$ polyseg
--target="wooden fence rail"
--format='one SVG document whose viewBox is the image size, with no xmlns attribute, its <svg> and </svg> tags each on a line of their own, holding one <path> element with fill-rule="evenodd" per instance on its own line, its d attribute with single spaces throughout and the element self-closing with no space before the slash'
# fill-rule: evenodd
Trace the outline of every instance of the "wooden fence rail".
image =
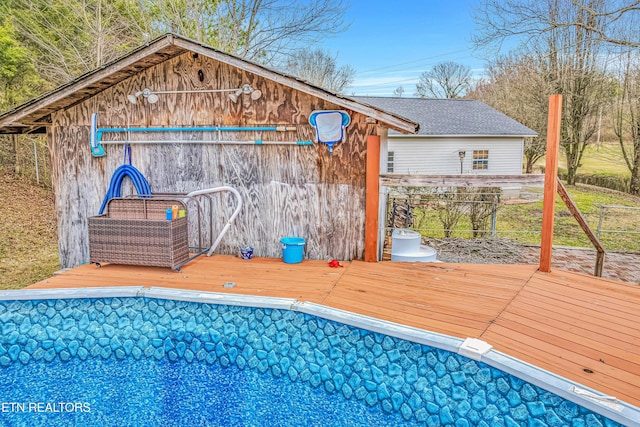
<svg viewBox="0 0 640 427">
<path fill-rule="evenodd" d="M 536 187 L 542 187 L 544 184 L 544 174 L 504 175 L 475 175 L 471 174 L 455 175 L 424 175 L 402 174 L 381 174 L 379 180 L 381 185 L 388 187 L 515 187 L 521 186 Z"/>
</svg>

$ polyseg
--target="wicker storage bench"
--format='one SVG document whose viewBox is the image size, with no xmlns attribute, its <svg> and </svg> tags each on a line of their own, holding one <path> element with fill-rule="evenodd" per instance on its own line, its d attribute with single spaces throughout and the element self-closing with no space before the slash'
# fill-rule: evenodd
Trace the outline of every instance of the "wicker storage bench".
<svg viewBox="0 0 640 427">
<path fill-rule="evenodd" d="M 153 266 L 170 267 L 177 270 L 189 257 L 187 217 L 166 220 L 166 210 L 177 205 L 179 210 L 186 210 L 185 204 L 177 200 L 145 198 L 117 198 L 109 201 L 106 214 L 89 218 L 89 246 L 91 263 L 108 263 Z"/>
</svg>

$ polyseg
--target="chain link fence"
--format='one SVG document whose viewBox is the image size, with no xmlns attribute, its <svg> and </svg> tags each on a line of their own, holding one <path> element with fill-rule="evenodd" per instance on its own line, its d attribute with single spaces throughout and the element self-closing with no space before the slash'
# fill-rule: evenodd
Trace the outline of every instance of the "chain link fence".
<svg viewBox="0 0 640 427">
<path fill-rule="evenodd" d="M 447 238 L 452 237 L 471 237 L 476 238 L 490 235 L 495 237 L 496 233 L 498 206 L 500 205 L 501 191 L 497 188 L 488 188 L 470 189 L 459 187 L 433 187 L 435 188 L 405 189 L 400 189 L 389 194 L 387 206 L 387 228 L 390 230 L 394 228 L 410 228 L 420 232 L 426 236 Z"/>
<path fill-rule="evenodd" d="M 425 240 L 457 239 L 457 244 L 464 240 L 501 239 L 522 245 L 539 245 L 541 240 L 542 218 L 542 188 L 522 188 L 514 198 L 507 197 L 497 188 L 472 188 L 454 187 L 424 188 L 396 187 L 388 194 L 387 203 L 386 236 L 390 237 L 394 228 L 408 228 L 420 232 Z M 631 252 L 640 252 L 640 208 L 623 206 L 602 206 L 583 213 L 587 221 L 596 233 L 606 251 Z M 560 201 L 556 205 L 553 244 L 557 246 L 592 248 L 592 244 L 573 216 Z M 479 241 L 468 245 L 481 245 Z"/>
<path fill-rule="evenodd" d="M 603 205 L 600 206 L 598 223 L 596 231 L 596 235 L 606 248 L 624 241 L 638 241 L 638 235 L 640 235 L 640 207 Z"/>
<path fill-rule="evenodd" d="M 12 172 L 33 182 L 48 188 L 51 188 L 51 177 L 50 158 L 45 135 L 0 135 L 0 166 L 3 170 Z"/>
</svg>

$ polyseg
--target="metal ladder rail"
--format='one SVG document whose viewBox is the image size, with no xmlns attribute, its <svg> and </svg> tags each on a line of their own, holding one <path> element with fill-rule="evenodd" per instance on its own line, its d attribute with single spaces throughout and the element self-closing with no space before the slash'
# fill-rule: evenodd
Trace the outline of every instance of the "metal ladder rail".
<svg viewBox="0 0 640 427">
<path fill-rule="evenodd" d="M 221 240 L 233 223 L 238 215 L 243 205 L 240 193 L 234 188 L 227 186 L 221 186 L 207 189 L 192 191 L 185 196 L 189 198 L 200 196 L 206 196 L 208 199 L 213 194 L 221 192 L 231 192 L 236 198 L 236 207 L 233 213 L 226 223 L 216 239 L 207 251 L 207 256 L 211 256 L 219 244 Z M 210 224 L 213 224 L 214 216 L 213 208 L 211 210 L 211 220 Z"/>
<path fill-rule="evenodd" d="M 233 223 L 241 210 L 243 204 L 241 194 L 235 189 L 228 186 L 220 186 L 211 188 L 193 191 L 187 194 L 181 193 L 155 193 L 151 195 L 142 195 L 143 196 L 152 198 L 157 197 L 168 197 L 188 203 L 192 201 L 195 205 L 197 214 L 198 242 L 199 245 L 198 250 L 195 254 L 176 266 L 174 269 L 180 272 L 182 266 L 205 253 L 209 256 L 211 256 L 219 244 L 221 240 Z M 203 249 L 202 238 L 202 223 L 201 219 L 203 211 L 201 202 L 198 197 L 204 196 L 208 203 L 208 207 L 211 214 L 211 219 L 209 225 L 209 238 L 213 241 L 213 228 L 214 216 L 212 195 L 224 191 L 231 192 L 236 198 L 236 207 L 233 213 L 211 246 Z M 141 197 L 141 195 L 130 195 L 124 197 Z"/>
</svg>

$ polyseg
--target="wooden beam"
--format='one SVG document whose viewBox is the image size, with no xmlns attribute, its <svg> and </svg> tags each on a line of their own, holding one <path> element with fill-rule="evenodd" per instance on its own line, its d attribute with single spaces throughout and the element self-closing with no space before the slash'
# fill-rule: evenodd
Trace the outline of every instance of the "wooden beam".
<svg viewBox="0 0 640 427">
<path fill-rule="evenodd" d="M 551 95 L 549 99 L 548 124 L 547 137 L 545 177 L 543 207 L 541 247 L 539 271 L 547 273 L 551 271 L 552 250 L 555 207 L 555 200 L 557 188 L 557 173 L 561 123 L 562 95 Z"/>
<path fill-rule="evenodd" d="M 0 127 L 0 135 L 23 134 L 47 134 L 47 128 L 51 126 L 51 123 L 47 122 L 35 122 L 33 123 L 15 123 L 10 127 Z"/>
<path fill-rule="evenodd" d="M 597 237 L 593 232 L 578 208 L 573 201 L 560 180 L 558 178 L 557 183 L 557 192 L 582 229 L 596 249 L 597 251 L 596 262 L 594 271 L 594 275 L 598 277 L 602 277 L 602 272 L 605 254 L 604 248 Z"/>
<path fill-rule="evenodd" d="M 380 176 L 380 184 L 389 187 L 401 187 L 405 186 L 414 187 L 498 187 L 521 186 L 532 186 L 543 187 L 545 175 L 541 174 L 511 175 L 415 175 L 385 174 Z"/>
<path fill-rule="evenodd" d="M 367 137 L 366 170 L 366 183 L 365 196 L 366 200 L 365 223 L 365 241 L 364 260 L 368 262 L 378 262 L 378 228 L 379 206 L 379 184 L 378 180 L 380 168 L 380 137 L 371 135 Z"/>
</svg>

